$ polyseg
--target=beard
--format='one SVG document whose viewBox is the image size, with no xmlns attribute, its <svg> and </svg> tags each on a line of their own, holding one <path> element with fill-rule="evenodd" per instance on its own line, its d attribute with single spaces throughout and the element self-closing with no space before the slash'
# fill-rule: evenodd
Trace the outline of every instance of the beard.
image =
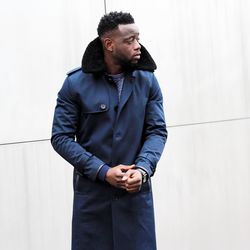
<svg viewBox="0 0 250 250">
<path fill-rule="evenodd" d="M 119 55 L 121 56 L 118 56 L 115 58 L 118 65 L 119 64 L 123 69 L 127 70 L 130 70 L 135 69 L 139 61 L 139 60 L 128 59 L 127 57 L 123 56 Z"/>
</svg>

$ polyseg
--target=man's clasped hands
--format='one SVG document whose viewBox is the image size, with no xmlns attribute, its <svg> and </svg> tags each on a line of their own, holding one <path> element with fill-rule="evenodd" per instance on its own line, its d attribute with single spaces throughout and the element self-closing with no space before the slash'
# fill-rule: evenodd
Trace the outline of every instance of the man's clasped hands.
<svg viewBox="0 0 250 250">
<path fill-rule="evenodd" d="M 110 184 L 115 187 L 125 189 L 127 192 L 132 193 L 140 191 L 142 183 L 142 177 L 141 172 L 136 169 L 135 170 L 135 165 L 120 165 L 110 168 L 106 174 L 105 180 Z"/>
</svg>

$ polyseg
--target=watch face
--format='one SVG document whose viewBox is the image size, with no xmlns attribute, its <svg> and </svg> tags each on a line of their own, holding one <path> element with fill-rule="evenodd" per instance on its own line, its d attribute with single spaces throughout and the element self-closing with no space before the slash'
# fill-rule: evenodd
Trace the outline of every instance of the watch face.
<svg viewBox="0 0 250 250">
<path fill-rule="evenodd" d="M 140 171 L 140 172 L 142 176 L 142 183 L 145 183 L 147 180 L 147 172 L 144 170 L 140 168 L 137 169 Z"/>
</svg>

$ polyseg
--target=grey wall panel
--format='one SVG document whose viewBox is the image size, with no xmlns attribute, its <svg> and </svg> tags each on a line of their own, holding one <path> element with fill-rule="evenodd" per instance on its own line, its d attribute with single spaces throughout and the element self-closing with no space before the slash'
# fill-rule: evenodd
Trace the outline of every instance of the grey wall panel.
<svg viewBox="0 0 250 250">
<path fill-rule="evenodd" d="M 176 250 L 188 249 L 197 250 L 236 250 L 248 250 L 250 243 L 248 233 L 250 229 L 250 204 L 249 195 L 250 189 L 249 174 L 250 158 L 249 154 L 250 142 L 250 120 L 171 128 L 169 130 L 169 140 L 153 180 L 158 244 L 159 250 L 171 249 Z M 0 249 L 14 250 L 70 249 L 72 201 L 72 167 L 55 153 L 48 142 L 45 142 L 0 146 L 0 165 L 1 169 L 0 182 L 0 235 L 1 233 Z"/>
<path fill-rule="evenodd" d="M 250 242 L 249 234 L 250 228 L 250 200 L 249 196 L 250 190 L 250 157 L 249 153 L 250 143 L 250 120 L 237 121 L 193 126 L 169 128 L 169 140 L 153 181 L 156 216 L 157 233 L 159 250 L 169 249 L 174 250 L 236 250 L 249 250 Z"/>
<path fill-rule="evenodd" d="M 169 139 L 155 176 L 153 177 L 157 233 L 159 250 L 248 250 L 250 245 L 248 234 L 250 230 L 250 179 L 249 170 L 250 126 L 249 119 L 238 121 L 204 124 L 193 126 L 178 126 L 183 124 L 227 119 L 250 116 L 250 90 L 249 79 L 250 47 L 249 19 L 250 1 L 242 0 L 200 1 L 167 0 L 143 1 L 122 1 L 106 0 L 108 10 L 121 10 L 130 11 L 134 16 L 141 30 L 141 42 L 147 47 L 158 64 L 157 76 L 160 82 L 165 99 L 166 114 L 169 127 Z M 49 138 L 52 117 L 56 95 L 62 83 L 66 71 L 79 65 L 83 51 L 89 41 L 96 37 L 96 27 L 100 17 L 104 11 L 104 1 L 41 1 L 24 1 L 6 2 L 0 10 L 0 27 L 3 34 L 0 41 L 1 64 L 0 71 L 3 78 L 0 84 L 0 109 L 1 121 L 0 144 L 18 141 Z M 72 198 L 72 168 L 52 150 L 49 141 L 7 145 L 0 145 L 0 249 L 15 250 L 70 249 Z"/>
<path fill-rule="evenodd" d="M 42 142 L 38 143 L 33 143 L 3 146 L 0 146 L 0 224 L 0 233 L 1 237 L 0 244 L 0 249 L 9 250 L 50 250 L 55 249 L 66 250 L 70 249 L 72 201 L 72 167 L 67 164 L 63 159 L 54 152 L 49 142 Z"/>
<path fill-rule="evenodd" d="M 149 50 L 155 59 L 158 65 L 157 75 L 162 87 L 166 101 L 167 116 L 169 125 L 209 121 L 250 116 L 250 73 L 249 69 L 250 61 L 250 34 L 249 30 L 250 18 L 248 14 L 250 10 L 250 1 L 240 0 L 203 1 L 193 0 L 189 1 L 177 0 L 134 1 L 130 0 L 126 1 L 107 0 L 107 10 L 124 10 L 132 13 L 141 31 L 141 41 Z"/>
<path fill-rule="evenodd" d="M 0 60 L 0 71 L 2 78 L 0 85 L 0 110 L 1 120 L 0 143 L 49 138 L 51 129 L 51 123 L 56 96 L 66 74 L 71 69 L 80 66 L 81 62 L 81 58 L 87 43 L 97 36 L 96 27 L 100 17 L 104 12 L 104 5 L 102 0 L 92 1 L 75 1 L 63 0 L 47 1 L 30 0 L 16 1 L 8 1 L 1 5 L 0 14 L 0 27 L 1 31 L 0 48 L 1 57 Z"/>
</svg>

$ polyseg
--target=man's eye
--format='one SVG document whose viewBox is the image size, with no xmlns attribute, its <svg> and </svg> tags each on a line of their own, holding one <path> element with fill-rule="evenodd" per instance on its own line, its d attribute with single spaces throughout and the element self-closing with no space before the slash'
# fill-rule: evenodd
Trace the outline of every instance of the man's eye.
<svg viewBox="0 0 250 250">
<path fill-rule="evenodd" d="M 133 44 L 131 43 L 135 42 L 135 39 L 138 43 L 140 39 L 138 38 L 140 37 L 132 37 L 126 40 L 127 45 L 128 44 Z"/>
<path fill-rule="evenodd" d="M 132 44 L 134 40 L 134 38 L 127 40 L 128 45 L 129 44 Z"/>
</svg>

